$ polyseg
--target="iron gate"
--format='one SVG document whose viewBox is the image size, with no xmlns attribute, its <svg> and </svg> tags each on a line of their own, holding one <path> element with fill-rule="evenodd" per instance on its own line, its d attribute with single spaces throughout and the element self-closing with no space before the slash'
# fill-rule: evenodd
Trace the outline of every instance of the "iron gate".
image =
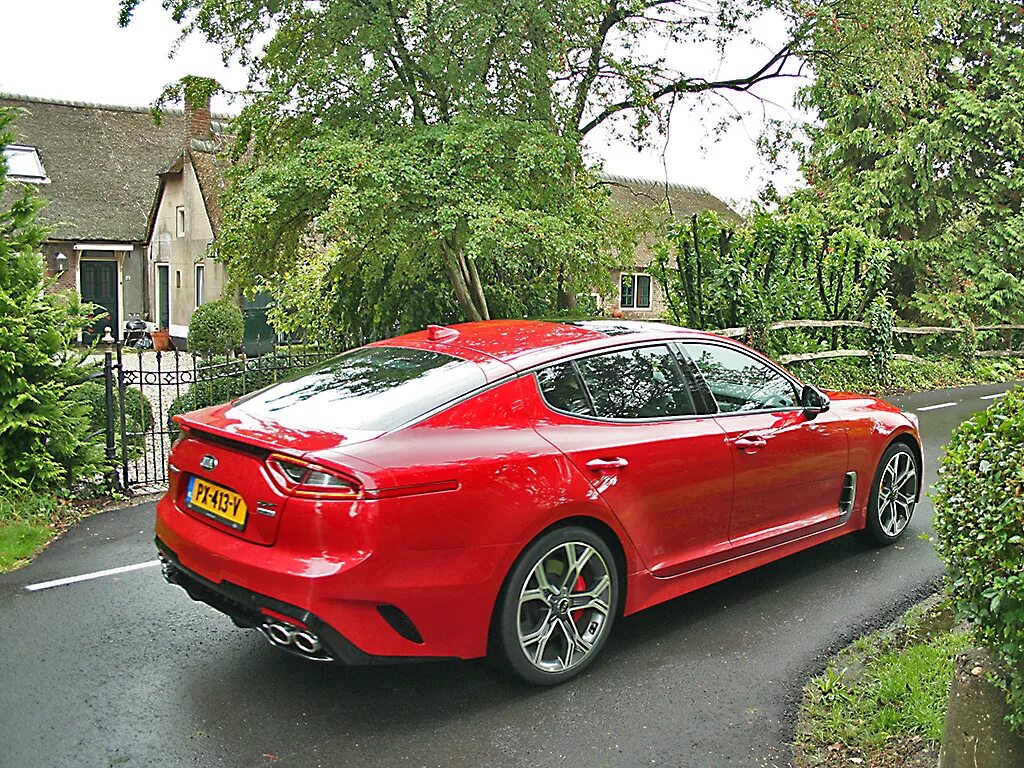
<svg viewBox="0 0 1024 768">
<path fill-rule="evenodd" d="M 157 491 L 166 486 L 168 454 L 178 432 L 170 417 L 176 414 L 224 402 L 272 384 L 294 372 L 318 363 L 337 353 L 341 349 L 303 343 L 275 345 L 266 354 L 250 357 L 244 353 L 204 356 L 178 351 L 144 351 L 128 350 L 108 335 L 103 340 L 105 344 L 103 376 L 106 389 L 106 457 L 112 469 L 110 480 L 111 487 L 126 493 Z M 352 347 L 362 342 L 353 340 Z"/>
</svg>

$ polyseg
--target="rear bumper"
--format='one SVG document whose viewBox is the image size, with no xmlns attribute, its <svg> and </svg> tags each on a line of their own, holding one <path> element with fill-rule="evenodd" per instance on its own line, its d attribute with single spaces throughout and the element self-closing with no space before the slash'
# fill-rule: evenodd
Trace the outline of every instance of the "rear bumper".
<svg viewBox="0 0 1024 768">
<path fill-rule="evenodd" d="M 260 629 L 268 620 L 265 610 L 311 628 L 322 640 L 326 656 L 352 665 L 413 658 L 475 658 L 486 654 L 491 615 L 505 572 L 517 548 L 500 546 L 421 551 L 404 548 L 398 526 L 382 524 L 380 501 L 359 511 L 359 516 L 377 521 L 372 535 L 353 536 L 347 550 L 337 530 L 347 522 L 325 513 L 312 520 L 304 518 L 301 525 L 284 510 L 281 535 L 272 547 L 244 540 L 211 521 L 201 520 L 179 508 L 167 495 L 157 505 L 156 533 L 158 549 L 167 564 L 168 580 L 183 587 L 191 597 L 224 612 L 240 626 Z"/>
<path fill-rule="evenodd" d="M 308 627 L 323 643 L 322 660 L 338 661 L 350 665 L 363 665 L 409 661 L 409 657 L 374 656 L 361 650 L 319 617 L 304 609 L 227 582 L 215 583 L 182 566 L 176 554 L 157 537 L 155 541 L 160 556 L 164 578 L 170 583 L 179 586 L 194 600 L 211 606 L 230 617 L 241 628 L 261 629 L 270 619 L 261 609 L 269 609 L 280 616 L 294 619 L 297 625 Z"/>
</svg>

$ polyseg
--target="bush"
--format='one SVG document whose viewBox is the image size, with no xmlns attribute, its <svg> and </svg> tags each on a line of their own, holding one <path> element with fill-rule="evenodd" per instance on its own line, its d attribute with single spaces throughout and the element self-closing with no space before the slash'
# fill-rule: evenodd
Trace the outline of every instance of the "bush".
<svg viewBox="0 0 1024 768">
<path fill-rule="evenodd" d="M 74 399 L 87 405 L 89 409 L 90 431 L 106 428 L 106 396 L 105 387 L 102 381 L 92 380 L 75 387 L 72 395 Z M 142 392 L 134 388 L 125 388 L 126 419 L 133 419 L 145 432 L 150 429 L 154 420 L 152 404 Z M 115 415 L 118 411 L 119 393 L 115 386 L 113 394 L 115 403 Z"/>
<path fill-rule="evenodd" d="M 190 321 L 187 342 L 190 351 L 203 355 L 215 353 L 223 353 L 238 348 L 242 344 L 244 332 L 244 323 L 241 310 L 227 299 L 221 300 L 202 305 L 195 310 Z"/>
<path fill-rule="evenodd" d="M 146 396 L 136 389 L 125 389 L 125 401 L 127 408 L 125 416 L 125 431 L 128 444 L 127 459 L 139 458 L 144 450 L 144 437 L 141 433 L 149 431 L 154 421 L 152 405 Z M 89 433 L 102 432 L 91 441 L 100 447 L 105 446 L 106 414 L 106 395 L 104 383 L 96 381 L 89 381 L 75 387 L 72 392 L 72 398 L 86 406 L 86 414 L 89 421 Z M 121 457 L 121 442 L 119 412 L 119 393 L 115 387 L 114 394 L 115 422 L 115 443 L 117 450 L 117 456 Z"/>
<path fill-rule="evenodd" d="M 936 512 L 933 524 L 938 538 L 937 549 L 945 563 L 958 612 L 974 624 L 979 638 L 1005 665 L 1008 678 L 1004 681 L 1012 711 L 1010 720 L 1015 729 L 1024 735 L 1024 528 L 1024 462 L 1021 455 L 1024 444 L 1024 391 L 1016 390 L 957 428 L 942 460 L 940 478 L 934 499 Z"/>
<path fill-rule="evenodd" d="M 775 348 L 765 327 L 776 321 L 798 318 L 831 319 L 861 319 L 874 297 L 885 288 L 894 245 L 851 227 L 836 226 L 812 210 L 793 209 L 779 212 L 757 211 L 738 224 L 707 211 L 672 225 L 665 241 L 657 246 L 649 271 L 662 288 L 667 307 L 666 318 L 675 323 L 701 329 L 747 326 L 754 346 L 775 353 L 788 350 Z M 835 349 L 842 332 L 829 331 L 829 345 Z"/>
<path fill-rule="evenodd" d="M 172 417 L 184 413 L 227 402 L 241 395 L 238 384 L 232 378 L 219 378 L 213 380 L 194 383 L 187 392 L 175 398 L 168 407 L 167 417 L 169 430 L 173 439 L 177 435 L 178 429 Z"/>
<path fill-rule="evenodd" d="M 80 356 L 71 353 L 71 345 L 88 321 L 88 310 L 74 293 L 56 294 L 46 292 L 49 285 L 39 253 L 46 234 L 36 218 L 42 203 L 29 188 L 8 189 L 6 164 L 0 151 L 0 486 L 6 491 L 65 489 L 82 479 L 93 477 L 102 471 L 102 456 L 86 437 L 89 431 L 84 405 L 69 397 L 69 391 L 84 372 Z M 13 119 L 13 111 L 0 109 L 0 149 L 14 140 L 7 128 Z"/>
</svg>

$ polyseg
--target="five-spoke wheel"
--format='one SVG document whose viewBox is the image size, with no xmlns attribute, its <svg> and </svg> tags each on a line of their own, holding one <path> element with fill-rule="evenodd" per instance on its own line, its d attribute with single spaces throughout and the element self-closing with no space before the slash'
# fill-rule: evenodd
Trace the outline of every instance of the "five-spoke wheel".
<svg viewBox="0 0 1024 768">
<path fill-rule="evenodd" d="M 521 556 L 509 577 L 500 600 L 495 630 L 496 654 L 517 674 L 532 683 L 555 684 L 574 676 L 591 663 L 605 642 L 618 609 L 619 589 L 616 562 L 606 543 L 590 529 L 572 526 L 554 530 L 536 540 Z"/>
<path fill-rule="evenodd" d="M 889 446 L 880 460 L 869 502 L 865 534 L 872 542 L 883 545 L 896 541 L 905 531 L 913 515 L 919 494 L 920 475 L 917 457 L 906 444 L 900 442 Z"/>
</svg>

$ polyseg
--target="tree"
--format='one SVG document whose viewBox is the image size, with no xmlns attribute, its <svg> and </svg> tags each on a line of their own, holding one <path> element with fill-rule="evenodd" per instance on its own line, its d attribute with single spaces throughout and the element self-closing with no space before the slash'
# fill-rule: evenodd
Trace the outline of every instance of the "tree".
<svg viewBox="0 0 1024 768">
<path fill-rule="evenodd" d="M 238 172 L 224 202 L 225 222 L 218 251 L 228 254 L 234 277 L 244 284 L 267 285 L 287 253 L 304 254 L 283 282 L 301 287 L 291 299 L 300 307 L 305 295 L 319 296 L 310 314 L 326 310 L 346 329 L 372 335 L 438 321 L 542 314 L 557 304 L 557 292 L 579 291 L 608 279 L 609 255 L 621 247 L 606 193 L 583 168 L 573 144 L 521 120 L 497 119 L 409 129 L 399 127 L 373 139 L 348 131 L 325 132 L 300 142 L 296 153 L 268 158 L 259 167 Z M 292 322 L 307 321 L 307 313 L 294 313 Z"/>
<path fill-rule="evenodd" d="M 821 122 L 810 128 L 803 154 L 807 176 L 824 205 L 845 215 L 878 236 L 907 242 L 907 259 L 898 272 L 896 286 L 904 312 L 920 311 L 942 320 L 972 316 L 977 321 L 1024 320 L 1024 220 L 1021 209 L 1024 180 L 1024 104 L 1019 96 L 1024 76 L 1024 16 L 1019 5 L 985 0 L 972 0 L 934 25 L 925 39 L 923 76 L 915 88 L 894 96 L 869 78 L 858 82 L 835 77 L 825 68 L 802 96 L 803 104 L 819 112 Z"/>
<path fill-rule="evenodd" d="M 332 280 L 347 293 L 341 300 L 387 324 L 397 311 L 476 318 L 531 310 L 535 304 L 565 304 L 597 274 L 596 259 L 610 242 L 622 242 L 607 197 L 583 161 L 582 140 L 600 126 L 615 125 L 643 145 L 657 128 L 665 129 L 674 104 L 686 96 L 747 93 L 772 78 L 799 76 L 802 63 L 828 62 L 836 72 L 858 73 L 867 68 L 897 91 L 902 78 L 913 80 L 917 46 L 928 23 L 909 0 L 837 0 L 775 4 L 740 0 L 694 3 L 677 0 L 501 0 L 349 0 L 233 2 L 226 0 L 163 0 L 186 34 L 201 34 L 250 67 L 248 103 L 234 124 L 236 157 L 241 158 L 225 208 L 224 234 L 218 251 L 245 286 L 280 283 L 283 275 L 311 275 L 302 262 L 319 247 L 333 249 Z M 783 15 L 788 37 L 746 71 L 724 77 L 675 70 L 664 54 L 665 47 L 719 46 L 752 34 L 769 11 Z M 121 23 L 126 25 L 141 0 L 121 0 Z M 439 154 L 471 166 L 431 162 Z M 522 288 L 509 280 L 526 280 L 526 299 L 512 295 Z M 274 177 L 288 177 L 286 192 L 274 188 Z M 475 156 L 483 144 L 499 162 Z M 301 165 L 323 162 L 332 176 Z M 568 249 L 586 244 L 582 255 Z"/>
<path fill-rule="evenodd" d="M 48 284 L 39 252 L 46 233 L 36 218 L 42 203 L 27 185 L 21 190 L 7 179 L 7 165 L 0 151 L 0 486 L 7 490 L 40 490 L 67 489 L 74 481 L 96 475 L 100 470 L 99 447 L 87 441 L 88 421 L 86 406 L 68 397 L 71 388 L 82 374 L 81 356 L 70 352 L 71 343 L 90 320 L 76 294 L 59 295 L 43 293 Z M 0 150 L 14 141 L 9 127 L 15 116 L 10 109 L 0 109 Z"/>
<path fill-rule="evenodd" d="M 660 282 L 673 322 L 703 329 L 746 326 L 752 341 L 767 349 L 770 341 L 763 337 L 766 326 L 777 321 L 803 318 L 818 320 L 861 320 L 884 287 L 894 244 L 872 237 L 853 227 L 835 227 L 814 208 L 781 212 L 756 211 L 740 224 L 728 223 L 707 211 L 673 227 L 651 266 L 652 275 Z M 834 331 L 830 336 L 834 348 L 839 338 Z"/>
</svg>

